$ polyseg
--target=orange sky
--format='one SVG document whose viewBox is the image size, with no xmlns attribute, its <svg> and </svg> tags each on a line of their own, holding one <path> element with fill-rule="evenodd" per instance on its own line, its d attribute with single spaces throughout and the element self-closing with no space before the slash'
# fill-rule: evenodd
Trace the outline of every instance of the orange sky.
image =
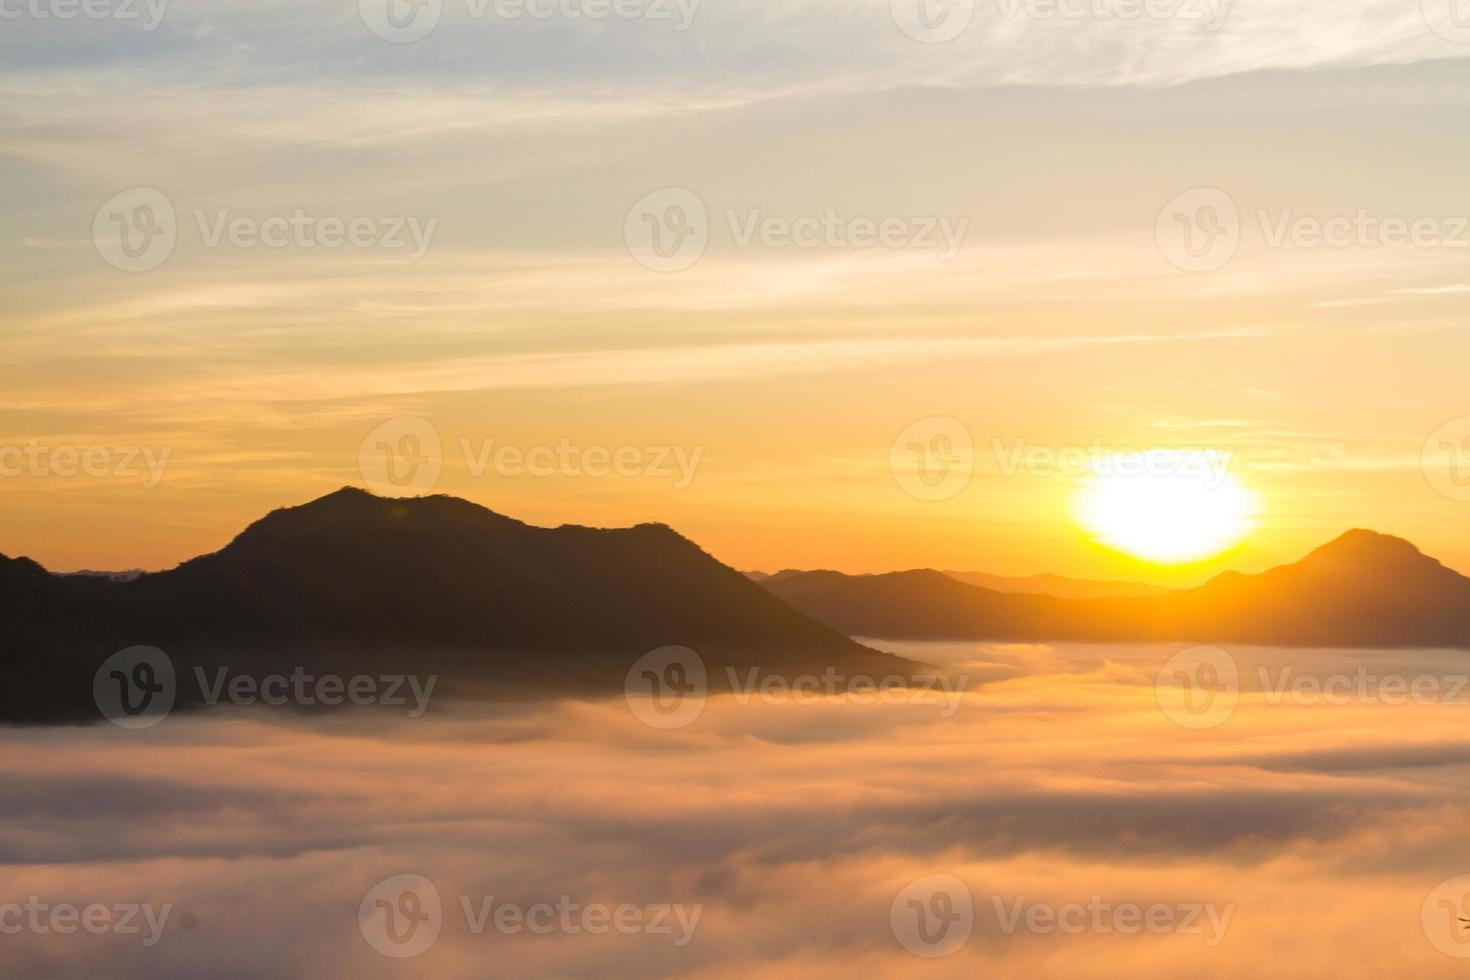
<svg viewBox="0 0 1470 980">
<path fill-rule="evenodd" d="M 436 68 L 409 59 L 418 47 L 342 45 L 342 66 L 376 58 L 359 85 L 328 77 L 337 27 L 302 28 L 323 50 L 309 69 L 284 64 L 267 82 L 229 69 L 204 90 L 163 83 L 148 100 L 118 94 L 169 69 L 163 48 L 102 69 L 83 51 L 8 81 L 0 116 L 11 169 L 0 289 L 0 467 L 35 445 L 44 458 L 0 475 L 0 553 L 30 555 L 52 568 L 161 568 L 222 545 L 252 519 L 347 484 L 372 485 L 360 459 L 367 436 L 396 417 L 426 418 L 440 441 L 440 474 L 428 485 L 537 524 L 666 522 L 739 568 L 828 567 L 863 572 L 915 566 L 1194 582 L 1224 567 L 1256 569 L 1290 559 L 1356 525 L 1402 535 L 1451 564 L 1470 570 L 1465 503 L 1452 476 L 1468 444 L 1430 434 L 1470 412 L 1464 381 L 1465 251 L 1452 241 L 1392 245 L 1368 235 L 1330 246 L 1296 232 L 1352 215 L 1430 222 L 1449 239 L 1470 202 L 1463 176 L 1464 51 L 1428 33 L 1418 14 L 1369 6 L 1329 43 L 1306 22 L 1240 12 L 1214 41 L 1158 24 L 1146 57 L 1118 60 L 1106 26 L 1013 64 L 988 26 L 947 47 L 848 32 L 880 69 L 772 54 L 738 31 L 702 35 L 700 82 L 635 55 L 648 35 L 620 35 L 597 53 L 605 78 L 565 51 L 558 71 L 508 81 L 441 31 Z M 1077 473 L 1006 470 L 1015 453 L 1097 447 L 1208 450 L 1230 455 L 1230 474 L 1260 496 L 1259 525 L 1239 549 L 1199 566 L 1155 567 L 1091 545 L 1073 519 Z M 302 211 L 313 217 L 434 223 L 424 252 L 306 242 L 275 247 L 217 232 L 231 216 L 259 224 Z M 958 419 L 971 441 L 965 486 L 942 500 L 918 499 L 895 478 L 889 454 L 900 433 L 933 416 Z M 108 201 L 137 186 L 162 192 L 175 216 L 171 252 L 155 269 L 119 269 Z M 1173 203 L 1196 188 L 1219 188 L 1236 210 L 1234 257 L 1198 272 L 1169 236 Z M 650 270 L 639 229 L 674 212 L 637 210 L 659 188 L 692 191 L 703 214 L 704 251 L 687 268 Z M 965 228 L 954 254 L 905 240 L 864 247 L 848 235 L 861 222 Z M 493 450 L 563 446 L 596 447 L 591 465 L 538 474 L 493 463 Z M 807 246 L 752 230 L 769 218 L 788 230 L 831 213 L 842 223 Z M 677 449 L 696 464 L 683 480 L 656 464 Z M 624 473 L 589 473 L 624 448 Z M 144 452 L 167 464 L 150 478 Z"/>
</svg>

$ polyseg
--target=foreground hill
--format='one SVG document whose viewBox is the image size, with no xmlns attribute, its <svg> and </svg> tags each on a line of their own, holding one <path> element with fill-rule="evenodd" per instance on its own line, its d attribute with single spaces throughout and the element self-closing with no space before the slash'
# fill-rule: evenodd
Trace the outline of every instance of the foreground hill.
<svg viewBox="0 0 1470 980">
<path fill-rule="evenodd" d="M 860 577 L 822 571 L 775 576 L 760 583 L 809 615 L 852 635 L 894 639 L 1049 640 L 1158 640 L 1233 642 L 1295 646 L 1388 647 L 1427 646 L 1470 647 L 1470 580 L 1428 557 L 1407 541 L 1365 530 L 1353 530 L 1296 562 L 1255 575 L 1228 572 L 1197 588 L 1153 596 L 1090 599 L 1004 593 L 967 584 L 939 572 L 923 570 Z"/>
<path fill-rule="evenodd" d="M 132 581 L 52 576 L 30 561 L 0 559 L 0 629 L 24 671 L 0 696 L 0 718 L 46 720 L 73 707 L 88 715 L 93 671 L 114 650 L 141 644 L 161 647 L 182 667 L 222 665 L 285 673 L 299 666 L 314 671 L 440 673 L 442 690 L 458 681 L 571 690 L 620 686 L 629 664 L 650 649 L 673 644 L 694 648 L 712 666 L 759 667 L 787 672 L 833 666 L 846 673 L 908 673 L 912 662 L 872 650 L 804 615 L 662 524 L 607 530 L 573 526 L 537 528 L 448 496 L 395 500 L 346 489 L 299 507 L 278 510 L 251 525 L 223 550 Z"/>
</svg>

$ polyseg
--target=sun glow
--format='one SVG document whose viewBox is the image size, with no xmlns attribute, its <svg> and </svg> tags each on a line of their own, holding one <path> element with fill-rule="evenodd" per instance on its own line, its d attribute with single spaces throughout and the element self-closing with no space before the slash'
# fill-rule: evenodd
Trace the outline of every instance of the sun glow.
<svg viewBox="0 0 1470 980">
<path fill-rule="evenodd" d="M 1250 532 L 1258 505 L 1256 495 L 1242 486 L 1228 471 L 1229 455 L 1213 451 L 1193 452 L 1157 449 L 1142 453 L 1110 456 L 1096 462 L 1076 500 L 1077 521 L 1097 542 L 1139 558 L 1163 564 L 1174 564 L 1210 558 L 1236 545 Z"/>
</svg>

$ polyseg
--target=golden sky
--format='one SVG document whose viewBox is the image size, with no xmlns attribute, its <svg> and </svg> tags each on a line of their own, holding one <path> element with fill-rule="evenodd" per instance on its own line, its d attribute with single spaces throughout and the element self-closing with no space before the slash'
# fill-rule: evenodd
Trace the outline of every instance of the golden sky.
<svg viewBox="0 0 1470 980">
<path fill-rule="evenodd" d="M 170 11 L 155 32 L 118 25 L 27 25 L 53 34 L 45 57 L 10 37 L 0 75 L 4 229 L 0 250 L 0 450 L 93 453 L 93 471 L 61 476 L 29 463 L 0 477 L 0 553 L 32 556 L 50 568 L 161 568 L 223 545 L 251 519 L 348 484 L 365 485 L 363 442 L 390 419 L 424 418 L 440 440 L 437 480 L 409 490 L 455 493 L 534 524 L 666 522 L 735 567 L 952 568 L 1193 582 L 1227 566 L 1255 569 L 1286 561 L 1356 525 L 1402 535 L 1451 564 L 1470 571 L 1465 502 L 1434 487 L 1457 457 L 1425 449 L 1438 428 L 1470 413 L 1464 377 L 1470 194 L 1463 179 L 1468 47 L 1436 35 L 1414 4 L 1235 4 L 1217 32 L 1173 21 L 1061 23 L 980 15 L 959 40 L 929 45 L 901 35 L 883 4 L 710 6 L 686 32 L 642 22 L 547 33 L 532 25 L 447 24 L 409 45 L 373 38 L 354 13 L 277 9 L 267 23 L 242 4 Z M 1239 548 L 1204 564 L 1158 568 L 1091 544 L 1072 518 L 1076 473 L 1009 472 L 1004 460 L 1020 448 L 1204 449 L 1229 454 L 1231 475 L 1259 496 L 1258 526 Z M 958 420 L 972 441 L 964 489 L 937 501 L 907 493 L 889 462 L 899 434 L 935 416 Z M 693 191 L 704 211 L 707 247 L 687 269 L 652 271 L 626 239 L 641 200 L 667 187 Z M 432 228 L 421 250 L 293 242 L 279 248 L 215 233 L 232 217 L 257 223 L 295 214 Z M 108 262 L 107 203 L 139 186 L 161 192 L 174 212 L 175 245 L 157 268 L 128 272 Z M 1187 272 L 1167 236 L 1170 203 L 1196 188 L 1218 188 L 1238 210 L 1238 249 L 1216 269 Z M 790 225 L 826 216 L 965 229 L 955 251 L 824 237 L 811 248 L 742 234 L 754 220 Z M 624 474 L 508 472 L 475 464 L 488 447 L 630 450 Z M 1440 238 L 1406 245 L 1356 231 L 1346 246 L 1275 239 L 1277 227 L 1357 215 L 1431 224 Z M 184 38 L 215 53 L 206 78 L 177 49 Z"/>
</svg>

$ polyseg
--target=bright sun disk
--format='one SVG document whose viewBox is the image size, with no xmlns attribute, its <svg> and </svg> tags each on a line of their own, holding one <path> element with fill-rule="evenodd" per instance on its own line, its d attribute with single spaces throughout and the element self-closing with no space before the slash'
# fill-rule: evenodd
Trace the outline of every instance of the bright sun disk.
<svg viewBox="0 0 1470 980">
<path fill-rule="evenodd" d="M 1210 558 L 1238 544 L 1252 528 L 1258 499 L 1227 471 L 1228 455 L 1153 449 L 1147 453 L 1112 456 L 1096 462 L 1076 501 L 1078 523 L 1096 540 L 1116 550 L 1157 563 L 1173 564 Z"/>
</svg>

